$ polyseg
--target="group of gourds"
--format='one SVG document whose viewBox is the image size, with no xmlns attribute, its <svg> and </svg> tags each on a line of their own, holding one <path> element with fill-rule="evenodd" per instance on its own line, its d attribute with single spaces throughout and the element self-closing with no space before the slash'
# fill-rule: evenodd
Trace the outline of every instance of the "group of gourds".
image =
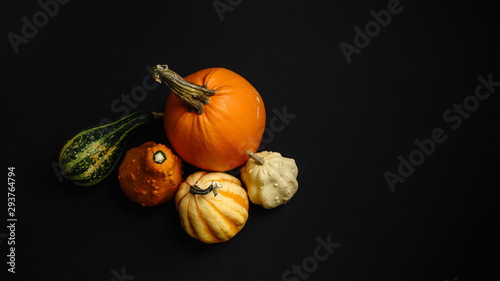
<svg viewBox="0 0 500 281">
<path fill-rule="evenodd" d="M 215 243 L 227 241 L 236 235 L 244 226 L 248 218 L 249 200 L 268 209 L 287 203 L 298 189 L 298 169 L 293 159 L 282 157 L 280 153 L 264 151 L 257 153 L 265 127 L 266 117 L 264 104 L 260 95 L 250 83 L 238 74 L 223 68 L 211 68 L 202 70 L 183 78 L 164 65 L 158 65 L 151 69 L 156 82 L 167 84 L 173 93 L 168 97 L 164 113 L 140 111 L 112 123 L 87 129 L 77 134 L 64 145 L 59 156 L 63 176 L 78 185 L 87 186 L 94 185 L 107 177 L 120 160 L 128 138 L 156 119 L 163 118 L 166 134 L 172 149 L 163 144 L 150 141 L 127 151 L 119 166 L 118 177 L 121 188 L 131 200 L 143 206 L 154 206 L 174 199 L 182 226 L 189 235 L 205 243 Z M 183 180 L 182 171 L 184 161 L 200 169 Z M 240 167 L 241 180 L 225 172 Z"/>
</svg>

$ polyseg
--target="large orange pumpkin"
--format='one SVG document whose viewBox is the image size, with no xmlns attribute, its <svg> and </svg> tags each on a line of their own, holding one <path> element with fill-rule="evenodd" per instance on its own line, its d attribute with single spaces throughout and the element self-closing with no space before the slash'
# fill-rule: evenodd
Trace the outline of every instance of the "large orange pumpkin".
<svg viewBox="0 0 500 281">
<path fill-rule="evenodd" d="M 245 79 L 234 72 L 224 68 L 210 68 L 199 71 L 183 78 L 171 70 L 165 65 L 157 65 L 153 70 L 153 75 L 158 82 L 164 81 L 172 91 L 167 100 L 165 109 L 164 124 L 167 137 L 178 155 L 185 161 L 201 169 L 220 172 L 230 170 L 244 164 L 248 157 L 246 150 L 256 152 L 260 144 L 265 127 L 266 115 L 263 100 L 255 88 Z"/>
</svg>

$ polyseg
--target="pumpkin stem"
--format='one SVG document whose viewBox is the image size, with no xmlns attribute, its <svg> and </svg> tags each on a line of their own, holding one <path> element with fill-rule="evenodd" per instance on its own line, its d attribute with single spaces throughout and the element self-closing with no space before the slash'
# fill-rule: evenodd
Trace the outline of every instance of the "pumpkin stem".
<svg viewBox="0 0 500 281">
<path fill-rule="evenodd" d="M 247 152 L 248 156 L 254 160 L 258 165 L 264 165 L 265 161 L 262 157 L 258 156 L 251 151 L 249 149 Z"/>
<path fill-rule="evenodd" d="M 217 185 L 214 180 L 206 189 L 202 189 L 196 185 L 190 186 L 190 193 L 196 195 L 204 195 L 208 194 L 213 191 L 214 195 L 214 197 L 218 195 L 217 190 L 218 189 L 222 188 L 222 185 Z"/>
<path fill-rule="evenodd" d="M 187 104 L 189 111 L 195 111 L 196 113 L 201 115 L 203 112 L 203 106 L 210 101 L 209 97 L 214 95 L 216 91 L 214 90 L 210 90 L 203 86 L 193 83 L 187 81 L 179 75 L 173 71 L 169 69 L 167 65 L 158 65 L 152 68 L 153 77 L 158 83 L 164 82 L 171 89 L 173 93 Z"/>
<path fill-rule="evenodd" d="M 153 154 L 153 161 L 158 164 L 160 164 L 164 163 L 167 159 L 166 155 L 163 151 L 159 150 Z"/>
</svg>

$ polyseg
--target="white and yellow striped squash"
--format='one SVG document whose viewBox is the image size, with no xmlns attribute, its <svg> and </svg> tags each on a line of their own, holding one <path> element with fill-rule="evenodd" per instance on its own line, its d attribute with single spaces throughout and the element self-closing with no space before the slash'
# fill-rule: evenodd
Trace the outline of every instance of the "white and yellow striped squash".
<svg viewBox="0 0 500 281">
<path fill-rule="evenodd" d="M 189 176 L 180 186 L 175 199 L 176 207 L 180 216 L 181 225 L 189 236 L 208 244 L 223 242 L 228 240 L 235 236 L 244 226 L 248 218 L 249 203 L 246 191 L 242 186 L 240 180 L 228 174 L 217 172 L 211 173 L 203 171 L 199 171 Z"/>
</svg>

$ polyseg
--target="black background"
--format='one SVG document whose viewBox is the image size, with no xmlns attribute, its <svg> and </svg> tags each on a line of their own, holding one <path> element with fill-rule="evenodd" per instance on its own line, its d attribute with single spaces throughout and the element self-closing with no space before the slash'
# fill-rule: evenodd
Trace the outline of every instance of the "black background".
<svg viewBox="0 0 500 281">
<path fill-rule="evenodd" d="M 308 280 L 422 280 L 426 281 L 495 279 L 498 275 L 499 171 L 499 87 L 455 130 L 443 118 L 443 113 L 474 93 L 480 75 L 500 82 L 499 45 L 500 26 L 495 8 L 483 2 L 401 0 L 402 11 L 348 63 L 338 45 L 342 42 L 353 44 L 355 26 L 362 28 L 373 19 L 369 11 L 386 9 L 388 1 L 244 1 L 224 13 L 222 22 L 211 1 L 72 1 L 65 5 L 15 53 L 6 35 L 11 32 L 22 36 L 22 16 L 31 19 L 42 8 L 34 1 L 4 1 L 2 9 L 2 95 L 4 131 L 2 138 L 4 178 L 10 165 L 16 167 L 16 274 L 7 273 L 7 191 L 4 187 L 1 213 L 0 280 L 110 280 L 123 269 L 132 280 L 282 280 L 283 273 L 312 255 L 320 237 L 342 244 L 308 276 Z M 272 109 L 296 115 L 281 131 L 266 135 L 265 148 L 296 159 L 299 169 L 299 190 L 289 204 L 269 211 L 252 204 L 245 228 L 229 242 L 208 246 L 189 237 L 182 229 L 173 201 L 153 208 L 142 208 L 129 201 L 120 189 L 115 173 L 99 186 L 80 188 L 67 181 L 60 182 L 52 166 L 63 143 L 75 132 L 107 118 L 115 121 L 124 113 L 111 109 L 111 104 L 140 84 L 148 74 L 145 67 L 164 63 L 183 76 L 208 67 L 224 67 L 239 73 L 254 85 L 265 101 L 268 123 L 275 115 Z M 413 140 L 429 138 L 433 129 L 442 127 L 448 138 L 392 193 L 383 175 L 385 171 L 397 172 L 399 154 L 406 158 L 416 147 Z M 169 92 L 165 85 L 158 85 L 130 110 L 144 109 L 162 111 Z M 149 140 L 167 143 L 161 121 L 130 139 L 127 149 Z"/>
</svg>

